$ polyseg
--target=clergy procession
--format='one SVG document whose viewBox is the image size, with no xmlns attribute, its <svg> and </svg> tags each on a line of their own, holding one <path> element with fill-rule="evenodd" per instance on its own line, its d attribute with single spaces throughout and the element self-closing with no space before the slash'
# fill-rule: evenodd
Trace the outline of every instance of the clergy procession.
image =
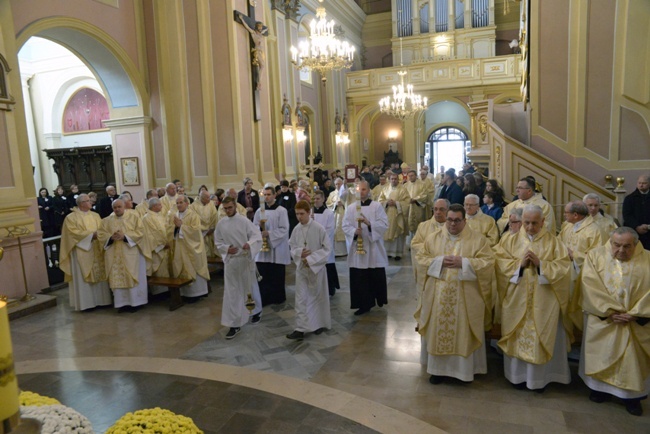
<svg viewBox="0 0 650 434">
<path fill-rule="evenodd" d="M 579 376 L 591 391 L 589 399 L 597 404 L 617 397 L 631 415 L 639 416 L 650 386 L 650 255 L 647 237 L 650 219 L 647 198 L 650 193 L 649 176 L 639 176 L 636 190 L 625 198 L 622 223 L 605 213 L 599 196 L 593 192 L 563 205 L 565 221 L 556 224 L 554 211 L 533 176 L 522 177 L 516 185 L 516 195 L 509 203 L 497 180 L 487 179 L 479 169 L 466 164 L 464 175 L 451 168 L 432 175 L 425 165 L 419 173 L 405 165 L 389 168 L 371 167 L 346 181 L 335 172 L 316 183 L 309 179 L 285 180 L 256 189 L 251 178 L 244 178 L 242 191 L 219 189 L 213 194 L 203 185 L 194 199 L 182 192 L 182 181 L 176 180 L 162 188 L 149 190 L 138 206 L 127 191 L 119 195 L 111 185 L 101 203 L 113 210 L 104 216 L 93 208 L 88 194 L 77 194 L 75 206 L 63 221 L 60 265 L 69 283 L 71 309 L 84 312 L 110 305 L 122 312 L 135 312 L 169 289 L 147 283 L 148 278 L 187 279 L 190 283 L 180 289 L 184 302 L 191 304 L 209 296 L 211 275 L 217 263 L 223 266 L 223 301 L 220 321 L 228 341 L 261 321 L 264 307 L 287 304 L 288 268 L 295 271 L 294 330 L 285 337 L 292 342 L 315 338 L 332 328 L 330 298 L 348 289 L 353 317 L 364 315 L 389 303 L 391 289 L 386 267 L 401 265 L 403 257 L 410 258 L 415 283 L 411 295 L 418 301 L 413 324 L 421 342 L 421 361 L 432 383 L 470 383 L 488 371 L 486 355 L 491 350 L 503 357 L 503 376 L 517 389 L 543 393 L 550 383 L 569 384 L 571 380 L 570 360 L 579 359 Z M 349 266 L 349 288 L 341 287 L 336 260 Z M 463 188 L 455 180 L 472 178 Z"/>
</svg>

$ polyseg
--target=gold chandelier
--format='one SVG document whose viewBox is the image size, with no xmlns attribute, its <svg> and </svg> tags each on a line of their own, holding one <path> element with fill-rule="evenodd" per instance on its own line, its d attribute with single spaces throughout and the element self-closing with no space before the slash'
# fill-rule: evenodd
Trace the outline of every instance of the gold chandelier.
<svg viewBox="0 0 650 434">
<path fill-rule="evenodd" d="M 399 119 L 403 121 L 411 117 L 420 111 L 426 109 L 428 100 L 427 98 L 413 92 L 413 85 L 409 83 L 405 84 L 405 76 L 409 73 L 403 69 L 397 72 L 400 78 L 400 84 L 392 87 L 393 92 L 393 96 L 386 96 L 379 101 L 380 108 L 380 112 Z M 400 37 L 400 67 L 403 67 L 402 50 L 402 37 Z"/>
<path fill-rule="evenodd" d="M 298 44 L 298 48 L 291 46 L 292 62 L 297 69 L 308 71 L 316 71 L 322 75 L 329 70 L 338 70 L 351 67 L 353 63 L 355 48 L 346 41 L 342 41 L 336 36 L 335 31 L 336 24 L 334 20 L 327 21 L 325 8 L 321 6 L 317 10 L 316 14 L 318 21 L 315 19 L 311 21 L 309 41 L 302 41 Z M 322 3 L 324 0 L 318 0 Z"/>
</svg>

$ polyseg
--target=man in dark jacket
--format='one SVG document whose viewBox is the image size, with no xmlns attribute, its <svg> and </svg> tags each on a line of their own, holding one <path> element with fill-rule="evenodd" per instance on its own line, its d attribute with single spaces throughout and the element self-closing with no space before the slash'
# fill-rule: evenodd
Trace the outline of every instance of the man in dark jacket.
<svg viewBox="0 0 650 434">
<path fill-rule="evenodd" d="M 650 250 L 650 175 L 640 175 L 637 181 L 637 189 L 629 195 L 625 197 L 623 205 L 623 225 L 635 229 L 639 235 L 639 239 L 646 250 Z"/>
<path fill-rule="evenodd" d="M 444 185 L 441 190 L 439 197 L 441 199 L 446 199 L 452 204 L 456 203 L 457 204 L 463 205 L 464 201 L 464 195 L 462 190 L 456 182 L 456 178 L 455 169 L 451 168 L 446 171 L 445 172 L 443 180 Z"/>
<path fill-rule="evenodd" d="M 110 215 L 113 211 L 112 205 L 113 201 L 119 198 L 115 186 L 111 185 L 107 185 L 106 190 L 107 196 L 102 198 L 99 202 L 98 207 L 98 211 L 102 219 Z"/>
<path fill-rule="evenodd" d="M 295 194 L 289 190 L 289 182 L 286 180 L 282 180 L 280 184 L 280 190 L 276 196 L 276 200 L 278 204 L 286 209 L 288 216 L 290 228 L 289 229 L 289 236 L 290 236 L 294 228 L 298 223 L 297 216 L 296 218 L 295 208 L 297 200 Z"/>
</svg>

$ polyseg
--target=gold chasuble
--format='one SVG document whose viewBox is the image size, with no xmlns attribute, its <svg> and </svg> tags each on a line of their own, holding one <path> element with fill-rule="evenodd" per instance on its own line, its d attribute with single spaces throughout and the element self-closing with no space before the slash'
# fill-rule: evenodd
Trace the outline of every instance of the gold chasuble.
<svg viewBox="0 0 650 434">
<path fill-rule="evenodd" d="M 408 192 L 403 186 L 399 185 L 396 188 L 389 185 L 385 187 L 377 200 L 385 209 L 387 216 L 389 225 L 388 229 L 384 234 L 384 241 L 391 241 L 408 233 L 407 220 L 407 216 L 410 199 Z M 387 200 L 392 200 L 396 202 L 396 206 L 386 206 Z"/>
<path fill-rule="evenodd" d="M 544 364 L 551 360 L 558 330 L 558 318 L 562 319 L 563 326 L 571 338 L 571 323 L 568 316 L 571 262 L 565 246 L 543 227 L 531 240 L 523 227 L 520 232 L 505 239 L 495 247 L 497 283 L 501 304 L 501 327 L 502 337 L 497 344 L 509 356 L 533 364 Z M 529 249 L 541 259 L 539 271 L 533 266 L 525 267 L 520 275 L 520 263 Z M 540 283 L 540 273 L 550 283 L 546 284 Z"/>
<path fill-rule="evenodd" d="M 189 206 L 186 211 L 182 214 L 176 211 L 170 214 L 168 226 L 170 233 L 174 240 L 173 259 L 172 269 L 173 273 L 173 277 L 190 278 L 195 280 L 197 275 L 202 277 L 209 281 L 210 279 L 204 245 L 203 235 L 201 229 L 201 223 L 199 215 Z M 173 216 L 179 217 L 182 221 L 182 225 L 178 229 L 174 224 Z"/>
<path fill-rule="evenodd" d="M 591 216 L 588 216 L 582 220 L 577 229 L 575 229 L 576 224 L 564 222 L 560 233 L 558 237 L 573 253 L 573 260 L 577 266 L 581 269 L 587 254 L 592 249 L 603 245 L 602 233 L 600 229 L 596 224 Z"/>
<path fill-rule="evenodd" d="M 387 183 L 383 185 L 379 184 L 374 187 L 371 192 L 372 198 L 374 200 L 379 201 L 379 199 L 384 189 L 385 188 L 389 186 L 389 183 Z"/>
<path fill-rule="evenodd" d="M 650 376 L 650 324 L 642 325 L 635 321 L 624 323 L 615 323 L 607 317 L 615 312 L 626 313 L 642 320 L 650 318 L 650 251 L 644 250 L 643 245 L 638 241 L 633 256 L 629 261 L 620 261 L 612 257 L 610 244 L 591 251 L 585 260 L 580 282 L 576 294 L 580 299 L 581 308 L 587 313 L 584 347 L 585 355 L 585 373 L 589 376 L 618 388 L 635 391 L 645 391 L 645 380 Z"/>
<path fill-rule="evenodd" d="M 98 231 L 102 221 L 98 213 L 90 211 L 84 212 L 75 207 L 72 212 L 66 218 L 63 224 L 60 249 L 60 268 L 65 274 L 65 281 L 70 282 L 72 278 L 72 267 L 71 265 L 72 253 L 75 248 L 77 260 L 85 282 L 90 283 L 94 283 L 101 282 L 106 280 L 106 270 L 104 260 L 104 256 L 100 243 L 95 240 L 92 241 L 91 248 L 87 251 L 81 248 L 76 248 L 77 244 L 86 238 L 91 234 Z"/>
<path fill-rule="evenodd" d="M 474 216 L 466 215 L 467 223 L 471 229 L 484 235 L 487 239 L 491 247 L 493 247 L 499 242 L 499 232 L 494 219 L 491 217 L 485 214 L 479 209 Z"/>
<path fill-rule="evenodd" d="M 113 213 L 104 219 L 98 231 L 98 239 L 105 251 L 106 271 L 108 278 L 110 289 L 130 289 L 138 284 L 138 272 L 140 260 L 139 255 L 144 232 L 142 221 L 136 212 L 128 209 L 120 218 Z M 111 240 L 112 235 L 119 230 L 137 245 L 131 247 L 127 239 L 116 241 Z M 151 256 L 144 250 L 142 254 L 146 257 Z"/>
<path fill-rule="evenodd" d="M 410 243 L 412 266 L 417 289 L 416 293 L 419 300 L 420 295 L 424 288 L 424 279 L 426 275 L 428 266 L 420 265 L 416 258 L 418 253 L 421 249 L 425 241 L 430 234 L 445 227 L 445 223 L 439 223 L 433 218 L 421 223 L 418 228 Z"/>
<path fill-rule="evenodd" d="M 148 211 L 142 219 L 144 230 L 144 238 L 142 244 L 143 251 L 149 252 L 151 256 L 147 258 L 147 276 L 169 277 L 169 249 L 164 247 L 171 244 L 170 233 L 167 228 L 168 220 L 161 212 Z"/>
<path fill-rule="evenodd" d="M 207 257 L 216 257 L 213 233 L 207 233 L 211 231 L 214 232 L 217 222 L 217 210 L 213 202 L 211 201 L 204 205 L 198 197 L 190 206 L 197 214 L 199 216 L 201 224 L 201 229 L 204 239 L 204 245 Z"/>
<path fill-rule="evenodd" d="M 425 340 L 428 353 L 434 356 L 454 355 L 468 357 L 483 344 L 486 327 L 485 319 L 490 320 L 485 314 L 492 309 L 492 286 L 494 278 L 494 258 L 493 253 L 486 239 L 470 229 L 466 227 L 459 235 L 453 236 L 444 228 L 428 236 L 416 258 L 419 264 L 429 271 L 424 278 L 424 291 L 414 316 L 418 324 L 418 330 Z M 461 280 L 461 268 L 443 268 L 438 277 L 432 277 L 431 267 L 435 264 L 435 258 L 446 255 L 456 255 L 468 260 L 476 276 L 476 280 Z"/>
<path fill-rule="evenodd" d="M 543 197 L 541 193 L 536 193 L 530 198 L 526 200 L 517 199 L 505 207 L 502 217 L 496 222 L 500 233 L 502 234 L 508 222 L 510 212 L 514 209 L 523 208 L 527 205 L 537 205 L 542 208 L 544 220 L 544 226 L 551 234 L 556 235 L 556 229 L 554 213 L 552 207 Z"/>
<path fill-rule="evenodd" d="M 608 214 L 603 215 L 599 213 L 595 214 L 597 215 L 591 216 L 594 220 L 595 224 L 598 226 L 601 231 L 601 236 L 604 242 L 610 239 L 611 232 L 617 228 L 617 225 L 612 216 Z"/>
<path fill-rule="evenodd" d="M 339 190 L 335 190 L 330 193 L 327 200 L 326 205 L 335 215 L 336 230 L 335 231 L 335 242 L 346 242 L 345 235 L 342 229 L 346 206 L 355 201 L 355 195 L 353 191 L 349 191 L 344 200 L 341 199 Z M 342 201 L 342 205 L 338 203 Z"/>
<path fill-rule="evenodd" d="M 171 212 L 173 213 L 177 211 L 177 209 L 176 200 L 177 196 L 172 197 L 166 194 L 166 195 L 161 198 L 160 201 L 162 205 L 162 211 L 163 215 L 167 215 Z"/>
<path fill-rule="evenodd" d="M 135 210 L 142 219 L 149 210 L 148 200 L 143 200 L 142 202 L 138 204 L 135 208 Z"/>
<path fill-rule="evenodd" d="M 428 197 L 429 191 L 426 184 L 421 179 L 417 179 L 413 182 L 408 181 L 404 185 L 409 194 L 410 199 L 418 201 L 410 205 L 407 218 L 408 218 L 408 227 L 409 231 L 415 233 L 417 230 L 418 225 L 426 219 L 426 207 L 428 203 Z"/>
</svg>

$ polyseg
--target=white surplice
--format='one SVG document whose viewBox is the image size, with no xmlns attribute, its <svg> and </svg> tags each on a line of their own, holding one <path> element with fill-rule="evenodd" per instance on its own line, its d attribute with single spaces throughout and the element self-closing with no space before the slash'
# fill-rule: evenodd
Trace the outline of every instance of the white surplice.
<svg viewBox="0 0 650 434">
<path fill-rule="evenodd" d="M 269 252 L 258 252 L 254 261 L 287 265 L 291 263 L 291 259 L 289 245 L 289 223 L 287 211 L 283 206 L 278 206 L 274 209 L 265 209 L 265 228 L 269 233 L 268 240 Z M 254 225 L 259 229 L 261 218 L 261 207 L 255 213 L 253 221 Z"/>
<path fill-rule="evenodd" d="M 356 253 L 356 247 L 355 232 L 358 227 L 357 214 L 357 202 L 352 203 L 347 207 L 342 227 L 345 234 L 348 251 L 347 261 L 350 268 L 366 269 L 373 268 L 384 268 L 388 265 L 388 261 L 383 239 L 384 233 L 388 228 L 388 219 L 383 207 L 379 202 L 371 201 L 369 205 L 361 206 L 361 213 L 370 221 L 370 230 L 365 224 L 361 224 L 362 230 L 363 246 L 366 253 L 362 255 Z"/>
<path fill-rule="evenodd" d="M 262 303 L 256 273 L 256 266 L 253 258 L 258 254 L 262 244 L 262 240 L 259 227 L 254 225 L 248 218 L 236 213 L 233 217 L 224 217 L 219 220 L 214 235 L 215 245 L 224 263 L 224 298 L 223 302 L 221 324 L 227 327 L 240 327 L 247 323 L 250 315 L 261 313 L 262 309 Z M 255 302 L 255 307 L 250 314 L 245 304 L 249 293 Z M 228 254 L 228 250 L 231 246 L 239 248 L 238 252 L 234 254 Z M 247 242 L 251 248 L 248 252 L 242 248 Z"/>
<path fill-rule="evenodd" d="M 329 236 L 323 227 L 318 222 L 311 220 L 305 225 L 300 224 L 295 227 L 290 240 L 291 255 L 297 268 L 296 273 L 295 307 L 296 315 L 296 323 L 295 330 L 302 332 L 311 332 L 321 328 L 331 329 L 331 321 L 328 284 L 326 266 L 332 250 Z M 305 259 L 307 266 L 301 257 L 304 248 L 312 252 Z"/>
</svg>

